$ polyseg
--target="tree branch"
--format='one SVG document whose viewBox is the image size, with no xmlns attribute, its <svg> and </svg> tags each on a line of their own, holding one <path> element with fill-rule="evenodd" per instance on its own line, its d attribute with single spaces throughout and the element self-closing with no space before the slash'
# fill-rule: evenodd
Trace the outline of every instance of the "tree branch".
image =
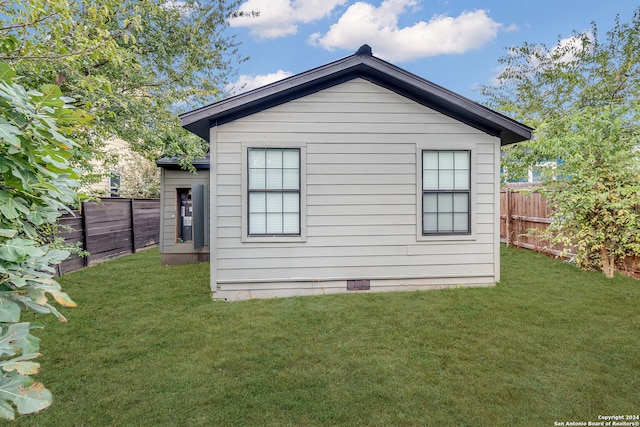
<svg viewBox="0 0 640 427">
<path fill-rule="evenodd" d="M 47 15 L 41 15 L 33 21 L 31 22 L 27 22 L 20 24 L 13 25 L 6 27 L 0 27 L 0 31 L 6 32 L 17 28 L 25 28 L 32 26 L 52 17 L 59 14 L 61 12 L 57 11 L 55 11 Z M 4 5 L 5 1 L 1 4 Z"/>
<path fill-rule="evenodd" d="M 137 85 L 134 87 L 120 89 L 120 93 L 123 94 L 129 93 L 139 89 L 148 88 L 152 88 L 161 87 L 169 83 L 169 82 L 165 81 L 165 82 L 152 83 Z"/>
</svg>

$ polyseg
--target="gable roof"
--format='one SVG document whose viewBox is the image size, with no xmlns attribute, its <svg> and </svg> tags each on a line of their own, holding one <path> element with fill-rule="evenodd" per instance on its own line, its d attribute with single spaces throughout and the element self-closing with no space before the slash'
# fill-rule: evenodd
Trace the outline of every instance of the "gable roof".
<svg viewBox="0 0 640 427">
<path fill-rule="evenodd" d="M 339 84 L 359 77 L 381 86 L 496 137 L 500 137 L 501 146 L 531 139 L 533 129 L 440 86 L 373 56 L 369 45 L 363 45 L 355 54 L 279 81 L 220 101 L 210 105 L 180 115 L 181 123 L 184 128 L 208 141 L 211 127 L 229 122 Z"/>
</svg>

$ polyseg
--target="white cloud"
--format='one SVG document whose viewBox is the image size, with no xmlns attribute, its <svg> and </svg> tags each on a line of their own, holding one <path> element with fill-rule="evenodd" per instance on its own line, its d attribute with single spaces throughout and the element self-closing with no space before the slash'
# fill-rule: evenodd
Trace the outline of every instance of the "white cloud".
<svg viewBox="0 0 640 427">
<path fill-rule="evenodd" d="M 558 44 L 551 49 L 547 54 L 548 58 L 552 59 L 557 62 L 564 63 L 572 62 L 578 59 L 577 55 L 581 53 L 585 48 L 589 48 L 594 39 L 593 35 L 590 31 L 586 31 L 580 34 L 575 34 L 567 38 L 560 40 Z"/>
<path fill-rule="evenodd" d="M 354 50 L 365 42 L 373 47 L 375 55 L 390 61 L 403 61 L 442 54 L 459 54 L 479 48 L 492 41 L 504 26 L 490 18 L 485 10 L 466 11 L 455 17 L 435 15 L 428 22 L 422 21 L 406 27 L 398 27 L 398 19 L 408 7 L 417 5 L 417 0 L 385 0 L 377 7 L 365 2 L 357 2 L 350 6 L 336 23 L 332 25 L 327 33 L 323 35 L 316 33 L 309 38 L 310 42 L 327 50 L 340 49 Z M 515 31 L 514 25 L 507 27 L 507 31 Z"/>
<path fill-rule="evenodd" d="M 589 30 L 582 33 L 573 35 L 569 37 L 559 40 L 558 43 L 550 48 L 543 44 L 529 46 L 528 51 L 532 52 L 526 57 L 527 65 L 534 68 L 539 67 L 551 67 L 557 64 L 566 64 L 578 60 L 580 55 L 585 49 L 589 50 L 594 39 L 593 35 Z M 518 48 L 513 48 L 508 54 L 513 55 L 518 55 Z"/>
<path fill-rule="evenodd" d="M 294 73 L 282 70 L 275 71 L 277 72 L 261 75 L 241 75 L 237 81 L 227 86 L 224 91 L 230 95 L 235 95 L 252 90 L 283 79 L 291 76 Z"/>
<path fill-rule="evenodd" d="M 168 0 L 163 3 L 160 7 L 166 10 L 175 10 L 183 17 L 187 16 L 194 12 L 198 7 L 197 3 L 195 4 L 189 5 L 184 1 Z"/>
<path fill-rule="evenodd" d="M 506 27 L 503 27 L 503 31 L 507 33 L 516 32 L 517 32 L 519 28 L 518 29 L 517 25 L 513 23 Z"/>
<path fill-rule="evenodd" d="M 593 34 L 587 30 L 583 32 L 560 40 L 555 45 L 550 48 L 543 44 L 528 46 L 527 51 L 529 54 L 519 58 L 519 62 L 515 62 L 509 65 L 503 65 L 495 68 L 489 84 L 493 86 L 498 86 L 509 83 L 509 75 L 527 74 L 530 75 L 538 70 L 551 69 L 557 66 L 570 63 L 579 60 L 579 55 L 586 50 L 588 52 L 594 39 Z M 513 47 L 508 51 L 508 55 L 515 56 L 519 54 L 519 47 Z"/>
<path fill-rule="evenodd" d="M 230 27 L 249 27 L 253 36 L 263 39 L 271 39 L 296 34 L 299 23 L 309 23 L 327 17 L 337 6 L 345 4 L 347 0 L 247 0 L 237 10 L 243 12 L 248 16 L 241 16 L 229 19 Z M 252 16 L 251 12 L 260 12 Z"/>
</svg>

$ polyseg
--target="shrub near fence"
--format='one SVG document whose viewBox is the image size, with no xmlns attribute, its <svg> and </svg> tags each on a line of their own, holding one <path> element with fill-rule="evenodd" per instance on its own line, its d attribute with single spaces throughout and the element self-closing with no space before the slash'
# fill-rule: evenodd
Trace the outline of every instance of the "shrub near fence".
<svg viewBox="0 0 640 427">
<path fill-rule="evenodd" d="M 137 252 L 139 250 L 156 245 L 159 241 L 160 209 L 160 200 L 156 199 L 103 198 L 98 202 L 83 202 L 81 211 L 75 211 L 74 215 L 66 214 L 60 218 L 59 223 L 72 229 L 60 234 L 68 243 L 79 243 L 81 248 L 89 252 L 89 256 L 81 257 L 74 255 L 58 266 L 58 273 L 63 274 L 113 258 Z"/>
<path fill-rule="evenodd" d="M 550 225 L 553 213 L 542 194 L 534 191 L 537 186 L 530 184 L 509 184 L 501 189 L 500 200 L 500 240 L 508 245 L 534 250 L 551 256 L 567 258 L 573 256 L 572 247 L 565 251 L 565 247 L 558 245 L 551 245 L 549 241 L 541 238 L 535 230 L 543 231 Z M 640 259 L 634 257 L 622 261 L 618 266 L 620 270 L 633 277 L 640 278 Z"/>
</svg>

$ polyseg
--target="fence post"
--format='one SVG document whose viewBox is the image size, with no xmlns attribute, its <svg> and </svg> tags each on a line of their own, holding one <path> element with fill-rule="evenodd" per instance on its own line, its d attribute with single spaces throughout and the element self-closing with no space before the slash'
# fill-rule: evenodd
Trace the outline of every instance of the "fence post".
<svg viewBox="0 0 640 427">
<path fill-rule="evenodd" d="M 132 249 L 132 253 L 136 253 L 137 252 L 136 241 L 136 233 L 135 208 L 135 202 L 134 198 L 131 198 L 130 201 L 131 223 L 131 227 Z"/>
<path fill-rule="evenodd" d="M 82 243 L 82 250 L 87 252 L 87 244 L 88 240 L 87 235 L 87 228 L 86 207 L 85 209 L 86 202 L 82 202 L 80 207 L 81 221 Z M 89 260 L 90 254 L 82 257 L 83 259 L 83 266 L 86 267 L 89 265 Z"/>
<path fill-rule="evenodd" d="M 510 237 L 511 232 L 510 228 L 511 218 L 510 207 L 511 199 L 510 195 L 511 191 L 510 187 L 506 187 L 506 195 L 505 208 L 506 212 L 505 219 L 505 234 L 506 246 L 510 246 Z"/>
</svg>

